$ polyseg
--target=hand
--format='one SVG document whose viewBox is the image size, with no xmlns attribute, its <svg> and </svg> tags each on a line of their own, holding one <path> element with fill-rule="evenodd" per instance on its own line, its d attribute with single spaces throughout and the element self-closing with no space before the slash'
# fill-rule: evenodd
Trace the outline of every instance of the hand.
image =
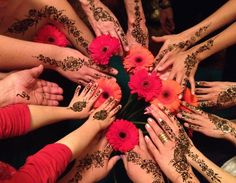
<svg viewBox="0 0 236 183">
<path fill-rule="evenodd" d="M 99 88 L 99 90 L 97 90 L 97 83 L 91 84 L 93 83 L 89 83 L 83 90 L 80 94 L 80 92 L 81 86 L 79 85 L 76 89 L 73 97 L 68 107 L 76 113 L 76 117 L 77 116 L 81 119 L 86 118 L 91 114 L 92 110 L 91 110 L 94 103 L 98 98 L 102 92 Z"/>
<path fill-rule="evenodd" d="M 121 105 L 116 106 L 118 102 L 111 97 L 110 97 L 100 106 L 92 112 L 87 122 L 92 122 L 99 125 L 99 129 L 102 130 L 107 128 L 115 119 L 115 114 L 121 109 Z"/>
<path fill-rule="evenodd" d="M 4 86 L 4 89 L 1 89 L 2 93 L 4 90 L 6 93 L 5 99 L 7 99 L 6 103 L 3 105 L 7 105 L 17 103 L 23 103 L 39 105 L 45 105 L 56 106 L 60 103 L 58 102 L 64 99 L 62 95 L 63 91 L 56 83 L 50 82 L 43 80 L 38 79 L 39 75 L 43 72 L 43 67 L 41 64 L 40 66 L 29 69 L 16 72 L 13 73 L 9 75 L 2 80 L 0 81 L 2 82 L 1 86 Z"/>
<path fill-rule="evenodd" d="M 190 112 L 184 112 L 184 111 L 178 114 L 177 116 L 185 121 L 184 125 L 188 128 L 193 129 L 193 130 L 204 134 L 211 137 L 218 138 L 223 138 L 227 140 L 229 140 L 233 142 L 236 142 L 236 128 L 234 123 L 226 119 L 221 118 L 215 115 L 207 113 L 199 109 L 184 102 L 182 102 L 182 105 L 187 108 Z"/>
<path fill-rule="evenodd" d="M 116 163 L 120 158 L 120 156 L 113 156 L 111 159 L 110 157 L 113 150 L 112 148 L 108 143 L 104 135 L 102 137 L 98 136 L 96 137 L 84 152 L 82 156 L 81 157 L 77 159 L 71 172 L 62 179 L 61 182 L 71 182 L 90 183 L 97 182 L 106 176 L 111 170 Z"/>
<path fill-rule="evenodd" d="M 149 153 L 142 133 L 139 129 L 139 145 L 137 146 L 132 150 L 128 152 L 124 155 L 122 155 L 122 159 L 127 173 L 129 177 L 132 181 L 136 183 L 157 182 L 163 183 L 164 182 L 162 174 L 158 165 L 153 159 L 151 155 Z"/>
<path fill-rule="evenodd" d="M 158 124 L 151 118 L 148 119 L 148 124 L 145 126 L 151 138 L 151 140 L 146 136 L 145 138 L 148 148 L 152 154 L 159 165 L 161 169 L 172 182 L 187 182 L 189 181 L 194 182 L 198 182 L 192 171 L 191 167 L 188 163 L 186 158 L 186 154 L 188 153 L 192 143 L 185 132 L 183 128 L 174 116 L 164 107 L 162 105 L 158 108 L 153 105 L 147 108 L 147 112 L 153 115 L 156 120 L 157 120 Z"/>
<path fill-rule="evenodd" d="M 173 33 L 173 32 L 175 28 L 175 24 L 173 18 L 173 10 L 170 6 L 169 8 L 161 9 L 160 7 L 159 11 L 160 9 L 160 21 L 162 29 L 165 34 L 169 34 Z"/>
<path fill-rule="evenodd" d="M 128 43 L 123 30 L 120 24 L 117 19 L 111 11 L 102 3 L 98 0 L 94 1 L 80 0 L 82 4 L 82 8 L 83 8 L 88 17 L 88 19 L 97 37 L 103 34 L 109 34 L 114 37 L 115 37 L 120 40 L 121 44 L 122 44 L 125 51 L 129 51 Z"/>
<path fill-rule="evenodd" d="M 191 44 L 191 43 L 189 40 L 189 36 L 183 33 L 179 33 L 181 34 L 172 35 L 168 35 L 160 37 L 154 37 L 153 35 L 152 40 L 155 42 L 160 43 L 164 43 L 158 53 L 155 59 L 153 66 L 154 71 L 162 71 L 163 64 L 165 64 L 164 67 L 166 65 L 165 62 L 169 60 L 167 59 L 172 56 L 175 57 L 178 53 L 187 49 Z"/>
<path fill-rule="evenodd" d="M 196 92 L 198 100 L 199 103 L 201 107 L 211 107 L 224 108 L 228 108 L 234 106 L 236 103 L 236 83 L 234 82 L 214 82 L 198 81 L 200 82 L 196 82 L 197 87 Z"/>
<path fill-rule="evenodd" d="M 58 67 L 54 69 L 62 75 L 74 82 L 77 83 L 84 85 L 84 86 L 93 81 L 95 82 L 98 79 L 102 77 L 109 78 L 111 78 L 110 74 L 111 75 L 115 75 L 119 72 L 117 70 L 109 67 L 104 68 L 96 65 L 95 63 L 85 56 L 76 50 L 65 48 L 65 51 L 58 57 L 59 59 L 57 60 L 46 57 L 42 55 L 41 54 L 38 58 L 40 61 L 52 63 Z M 62 61 L 61 58 L 65 58 Z"/>
</svg>

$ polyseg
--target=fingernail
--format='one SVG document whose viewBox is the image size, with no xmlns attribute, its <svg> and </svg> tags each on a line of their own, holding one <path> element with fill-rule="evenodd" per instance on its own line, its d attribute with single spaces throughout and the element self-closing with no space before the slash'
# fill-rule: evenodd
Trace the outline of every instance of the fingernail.
<svg viewBox="0 0 236 183">
<path fill-rule="evenodd" d="M 150 125 L 148 124 L 144 125 L 147 127 L 145 128 L 150 128 Z"/>
<path fill-rule="evenodd" d="M 153 120 L 150 118 L 147 119 L 148 122 L 152 122 Z"/>
<path fill-rule="evenodd" d="M 114 69 L 112 69 L 113 74 L 116 74 L 114 75 L 118 74 L 118 70 Z"/>
<path fill-rule="evenodd" d="M 149 141 L 150 140 L 148 136 L 146 134 L 145 136 L 145 140 Z"/>
<path fill-rule="evenodd" d="M 158 118 L 158 121 L 160 122 L 164 121 L 160 118 Z"/>
</svg>

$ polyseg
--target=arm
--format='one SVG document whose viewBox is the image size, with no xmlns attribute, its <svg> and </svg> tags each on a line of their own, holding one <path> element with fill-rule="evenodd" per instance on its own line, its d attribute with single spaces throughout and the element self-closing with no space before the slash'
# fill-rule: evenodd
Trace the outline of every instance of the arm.
<svg viewBox="0 0 236 183">
<path fill-rule="evenodd" d="M 148 47 L 148 31 L 145 23 L 146 23 L 145 15 L 144 14 L 141 0 L 125 0 L 126 11 L 128 16 L 128 27 L 127 38 L 130 46 L 135 45 L 140 45 Z"/>
<path fill-rule="evenodd" d="M 210 182 L 212 183 L 231 182 L 235 182 L 236 180 L 236 178 L 223 170 L 212 162 L 207 158 L 194 146 L 193 146 L 187 155 L 188 162 L 198 171 Z"/>
<path fill-rule="evenodd" d="M 57 46 L 45 44 L 30 42 L 11 38 L 4 36 L 0 36 L 0 43 L 5 46 L 0 48 L 0 68 L 3 70 L 10 70 L 30 68 L 42 64 L 45 68 L 54 70 L 58 72 L 62 75 L 71 80 L 77 83 L 81 82 L 84 85 L 90 81 L 93 80 L 93 81 L 101 77 L 110 77 L 103 73 L 105 72 L 110 73 L 117 74 L 117 71 L 115 69 L 107 68 L 108 69 L 101 68 L 92 63 L 92 61 L 76 50 L 68 48 L 62 48 Z M 21 49 L 24 48 L 24 51 Z"/>
</svg>

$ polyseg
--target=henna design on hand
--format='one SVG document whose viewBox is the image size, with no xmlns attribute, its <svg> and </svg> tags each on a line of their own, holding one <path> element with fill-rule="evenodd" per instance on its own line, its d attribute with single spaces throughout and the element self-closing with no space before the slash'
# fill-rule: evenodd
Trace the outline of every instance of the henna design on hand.
<svg viewBox="0 0 236 183">
<path fill-rule="evenodd" d="M 30 9 L 27 14 L 25 19 L 19 20 L 18 20 L 14 23 L 8 28 L 7 32 L 14 34 L 24 34 L 29 28 L 34 26 L 36 27 L 39 22 L 40 21 L 46 18 L 49 18 L 54 21 L 58 22 L 63 25 L 67 29 L 69 34 L 73 35 L 75 39 L 77 44 L 80 43 L 80 45 L 86 49 L 88 48 L 88 40 L 84 40 L 86 39 L 81 35 L 81 31 L 75 26 L 75 20 L 70 19 L 67 15 L 66 15 L 62 13 L 66 10 L 58 10 L 53 6 L 45 6 L 39 10 L 35 9 Z"/>
<path fill-rule="evenodd" d="M 143 30 L 141 28 L 140 22 L 142 21 L 140 9 L 139 4 L 139 0 L 134 0 L 135 5 L 134 9 L 135 7 L 135 19 L 134 23 L 132 23 L 133 30 L 131 31 L 131 35 L 135 38 L 136 42 L 140 43 L 143 47 L 144 46 L 146 45 L 146 41 L 148 38 L 147 34 L 145 34 Z"/>
<path fill-rule="evenodd" d="M 223 134 L 229 134 L 233 136 L 235 139 L 236 137 L 236 129 L 231 125 L 229 120 L 221 118 L 215 115 L 211 114 L 207 114 L 210 121 L 214 124 L 216 128 L 215 130 L 219 130 L 223 132 Z"/>
<path fill-rule="evenodd" d="M 114 28 L 115 27 L 117 32 L 120 32 L 121 38 L 123 43 L 127 46 L 128 46 L 128 43 L 126 37 L 125 39 L 125 34 L 120 25 L 118 21 L 114 19 L 115 18 L 111 16 L 108 11 L 104 10 L 103 7 L 96 7 L 94 3 L 94 0 L 88 0 L 90 8 L 90 9 L 92 12 L 94 17 L 97 22 L 99 21 L 106 22 L 112 22 L 114 24 Z"/>
<path fill-rule="evenodd" d="M 30 100 L 30 96 L 24 91 L 23 90 L 21 94 L 18 94 L 20 93 L 16 94 L 17 98 L 18 96 L 24 99 L 29 100 Z"/>
<path fill-rule="evenodd" d="M 236 99 L 236 86 L 233 86 L 226 89 L 226 90 L 219 93 L 217 100 L 217 107 L 223 107 L 225 104 L 230 103 L 235 103 Z"/>
<path fill-rule="evenodd" d="M 201 37 L 204 32 L 209 28 L 210 24 L 207 25 L 202 27 L 197 31 L 195 33 L 190 39 L 191 40 L 181 41 L 181 42 L 168 45 L 168 48 L 163 50 L 160 54 L 158 58 L 156 58 L 154 62 L 153 67 L 155 67 L 165 55 L 166 54 L 169 52 L 170 52 L 175 49 L 185 49 L 189 47 L 195 43 L 197 39 L 198 40 Z"/>
<path fill-rule="evenodd" d="M 154 161 L 150 159 L 148 160 L 143 160 L 138 153 L 137 153 L 133 151 L 129 151 L 127 155 L 127 161 L 130 162 L 131 162 L 137 165 L 141 168 L 146 171 L 147 174 L 152 174 L 153 178 L 154 179 L 152 183 L 163 183 L 162 174 L 160 169 L 157 163 Z"/>
<path fill-rule="evenodd" d="M 201 160 L 198 155 L 193 153 L 194 152 L 189 151 L 189 153 L 187 154 L 191 159 L 197 163 L 203 172 L 205 172 L 208 177 L 213 181 L 211 182 L 217 183 L 221 183 L 221 178 L 218 173 L 216 173 L 209 167 L 208 166 L 204 161 L 205 160 Z"/>
<path fill-rule="evenodd" d="M 108 144 L 103 151 L 98 150 L 91 154 L 87 154 L 83 159 L 77 161 L 76 164 L 75 169 L 76 167 L 76 172 L 73 176 L 68 182 L 69 183 L 77 183 L 82 180 L 83 177 L 82 176 L 83 172 L 88 170 L 93 167 L 96 168 L 101 168 L 105 166 L 105 160 L 108 159 L 109 159 L 112 149 L 111 145 Z"/>
<path fill-rule="evenodd" d="M 73 56 L 69 56 L 64 59 L 62 60 L 64 61 L 54 59 L 49 57 L 43 56 L 45 55 L 40 54 L 40 55 L 34 57 L 36 58 L 40 61 L 46 64 L 52 65 L 58 67 L 60 67 L 62 70 L 67 71 L 78 71 L 82 66 L 87 64 L 84 59 L 72 57 Z"/>
<path fill-rule="evenodd" d="M 101 120 L 105 120 L 108 116 L 108 114 L 106 110 L 102 110 L 97 112 L 96 112 L 93 117 L 94 119 Z"/>
<path fill-rule="evenodd" d="M 86 101 L 78 101 L 80 102 L 75 102 L 72 107 L 69 108 L 75 112 L 81 112 L 85 107 L 86 109 Z"/>
<path fill-rule="evenodd" d="M 211 39 L 207 41 L 206 44 L 203 45 L 199 47 L 196 51 L 191 54 L 187 55 L 187 56 L 184 62 L 185 66 L 184 65 L 185 69 L 185 73 L 184 84 L 186 84 L 188 79 L 187 79 L 190 75 L 193 69 L 198 63 L 199 62 L 197 56 L 198 54 L 210 49 L 213 45 L 214 41 L 215 40 Z"/>
</svg>

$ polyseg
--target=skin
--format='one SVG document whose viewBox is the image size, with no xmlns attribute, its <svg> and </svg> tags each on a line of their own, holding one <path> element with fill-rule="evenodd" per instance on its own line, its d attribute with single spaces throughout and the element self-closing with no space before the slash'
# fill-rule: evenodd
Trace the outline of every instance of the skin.
<svg viewBox="0 0 236 183">
<path fill-rule="evenodd" d="M 43 105 L 56 106 L 60 103 L 58 102 L 64 99 L 62 95 L 63 91 L 56 83 L 50 82 L 43 80 L 38 79 L 39 75 L 41 74 L 43 70 L 43 66 L 41 65 L 39 66 L 31 69 L 15 72 L 8 75 L 1 80 L 0 79 L 1 93 L 0 106 L 2 107 L 10 104 L 21 103 L 33 104 L 38 105 Z M 20 97 L 23 91 L 25 93 L 29 96 L 29 99 Z"/>
</svg>

